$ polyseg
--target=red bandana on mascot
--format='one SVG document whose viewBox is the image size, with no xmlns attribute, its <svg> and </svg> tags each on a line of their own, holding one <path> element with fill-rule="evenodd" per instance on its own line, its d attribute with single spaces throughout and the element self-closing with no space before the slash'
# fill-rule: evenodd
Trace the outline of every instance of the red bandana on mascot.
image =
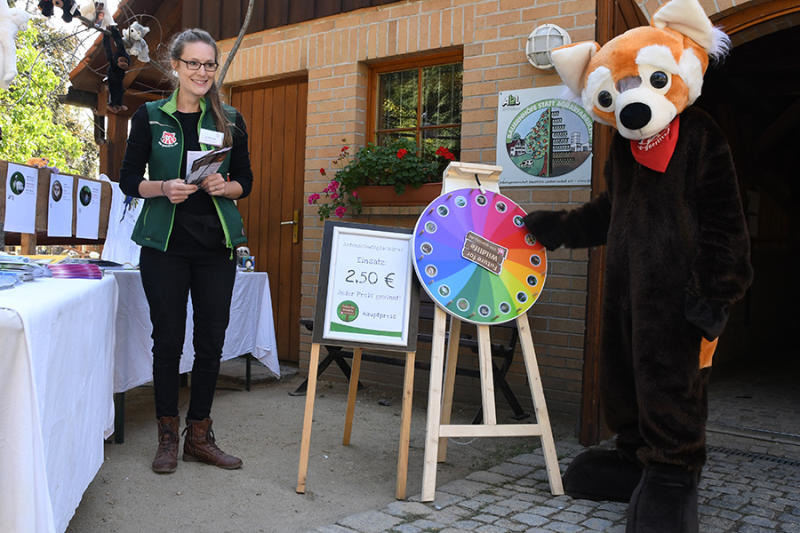
<svg viewBox="0 0 800 533">
<path fill-rule="evenodd" d="M 617 129 L 605 170 L 608 189 L 592 201 L 572 211 L 533 212 L 524 219 L 529 230 L 546 248 L 606 246 L 606 261 L 600 377 L 600 395 L 607 424 L 616 434 L 616 450 L 590 449 L 577 456 L 564 474 L 565 491 L 574 497 L 629 502 L 626 532 L 698 532 L 698 483 L 705 457 L 706 392 L 714 346 L 725 325 L 729 306 L 743 295 L 750 283 L 749 241 L 730 149 L 720 130 L 706 113 L 690 105 L 699 97 L 709 58 L 724 57 L 730 44 L 726 35 L 712 25 L 697 0 L 671 0 L 654 13 L 650 26 L 631 29 L 601 47 L 595 42 L 582 42 L 554 49 L 551 56 L 558 73 L 595 119 Z"/>
</svg>

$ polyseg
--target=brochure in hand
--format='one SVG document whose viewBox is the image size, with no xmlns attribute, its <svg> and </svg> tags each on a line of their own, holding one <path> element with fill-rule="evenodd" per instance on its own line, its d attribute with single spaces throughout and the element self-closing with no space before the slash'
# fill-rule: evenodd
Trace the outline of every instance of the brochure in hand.
<svg viewBox="0 0 800 533">
<path fill-rule="evenodd" d="M 217 172 L 228 153 L 232 147 L 225 147 L 210 151 L 187 151 L 187 174 L 185 180 L 187 184 L 199 184 L 206 177 Z"/>
</svg>

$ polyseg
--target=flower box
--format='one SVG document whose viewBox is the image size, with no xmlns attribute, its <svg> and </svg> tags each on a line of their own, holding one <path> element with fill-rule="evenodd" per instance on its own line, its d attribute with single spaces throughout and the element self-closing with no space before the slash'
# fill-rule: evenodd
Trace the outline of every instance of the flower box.
<svg viewBox="0 0 800 533">
<path fill-rule="evenodd" d="M 408 206 L 427 205 L 441 194 L 442 182 L 435 182 L 433 183 L 426 183 L 417 188 L 407 187 L 403 193 L 398 194 L 395 190 L 393 186 L 387 185 L 362 186 L 355 189 L 361 201 L 362 206 L 366 207 L 373 206 Z"/>
</svg>

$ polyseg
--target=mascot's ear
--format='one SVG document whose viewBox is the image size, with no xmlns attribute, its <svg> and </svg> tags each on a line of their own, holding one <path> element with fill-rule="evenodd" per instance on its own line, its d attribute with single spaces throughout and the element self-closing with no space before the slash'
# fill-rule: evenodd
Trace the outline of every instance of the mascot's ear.
<svg viewBox="0 0 800 533">
<path fill-rule="evenodd" d="M 697 0 L 671 0 L 656 11 L 652 18 L 651 25 L 658 28 L 670 28 L 690 38 L 708 52 L 714 48 L 714 33 L 712 23 Z"/>
<path fill-rule="evenodd" d="M 552 62 L 561 78 L 570 90 L 579 97 L 582 91 L 587 67 L 591 59 L 600 47 L 598 43 L 590 41 L 585 41 L 559 47 L 552 50 L 550 54 Z"/>
</svg>

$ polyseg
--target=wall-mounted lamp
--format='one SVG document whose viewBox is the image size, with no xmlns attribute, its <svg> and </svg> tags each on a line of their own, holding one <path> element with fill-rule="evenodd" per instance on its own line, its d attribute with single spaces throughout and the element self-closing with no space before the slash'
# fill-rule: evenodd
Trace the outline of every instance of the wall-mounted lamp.
<svg viewBox="0 0 800 533">
<path fill-rule="evenodd" d="M 549 24 L 545 24 L 535 28 L 528 38 L 526 45 L 526 55 L 529 61 L 534 67 L 542 69 L 548 69 L 553 67 L 550 57 L 550 51 L 556 47 L 572 43 L 567 31 L 557 25 Z"/>
</svg>

